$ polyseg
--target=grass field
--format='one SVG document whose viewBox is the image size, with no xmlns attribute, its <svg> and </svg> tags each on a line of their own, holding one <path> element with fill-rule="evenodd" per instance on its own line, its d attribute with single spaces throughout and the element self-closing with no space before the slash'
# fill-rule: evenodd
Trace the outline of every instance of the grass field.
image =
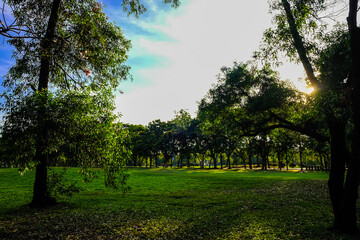
<svg viewBox="0 0 360 240">
<path fill-rule="evenodd" d="M 124 198 L 120 192 L 108 190 L 103 187 L 103 180 L 99 179 L 89 184 L 83 186 L 84 190 L 70 198 L 62 198 L 56 205 L 43 209 L 31 209 L 25 204 L 30 203 L 34 173 L 29 173 L 22 177 L 13 169 L 0 169 L 0 239 L 350 239 L 350 236 L 341 236 L 325 229 L 331 225 L 332 217 L 326 182 L 328 175 L 322 172 L 305 173 L 266 171 L 212 170 L 188 169 L 164 169 L 130 169 L 131 176 L 129 183 L 132 189 Z M 71 169 L 68 174 L 72 178 L 79 178 L 76 169 Z"/>
</svg>

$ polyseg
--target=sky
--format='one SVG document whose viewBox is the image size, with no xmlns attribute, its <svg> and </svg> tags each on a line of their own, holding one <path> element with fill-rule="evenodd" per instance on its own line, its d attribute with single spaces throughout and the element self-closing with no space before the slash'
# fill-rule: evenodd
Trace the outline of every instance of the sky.
<svg viewBox="0 0 360 240">
<path fill-rule="evenodd" d="M 166 121 L 174 117 L 174 110 L 187 109 L 194 117 L 197 109 L 197 101 L 201 100 L 217 80 L 216 76 L 222 66 L 231 66 L 234 61 L 245 62 L 251 59 L 254 51 L 258 49 L 264 30 L 271 26 L 271 17 L 268 13 L 267 1 L 261 0 L 193 0 L 183 1 L 180 7 L 176 9 L 163 6 L 160 0 L 143 1 L 148 4 L 148 13 L 138 19 L 124 17 L 119 6 L 113 5 L 114 1 L 104 1 L 105 9 L 110 18 L 115 20 L 123 29 L 127 37 L 132 40 L 132 48 L 129 54 L 129 61 L 134 79 L 133 82 L 127 82 L 122 85 L 123 94 L 118 96 L 116 100 L 117 110 L 122 113 L 124 122 L 146 124 L 152 120 L 159 119 Z M 298 84 L 298 78 L 304 74 L 301 66 L 287 64 L 286 67 L 282 67 L 282 78 L 291 79 L 305 91 L 305 83 Z"/>
<path fill-rule="evenodd" d="M 166 122 L 174 117 L 174 111 L 186 110 L 195 118 L 197 109 L 197 102 L 201 100 L 217 80 L 216 76 L 222 66 L 231 66 L 234 61 L 245 62 L 251 59 L 254 51 L 258 49 L 264 30 L 271 26 L 271 16 L 268 12 L 267 0 L 182 0 L 179 8 L 174 9 L 167 5 L 162 4 L 162 0 L 143 0 L 148 12 L 138 18 L 126 16 L 118 0 L 103 0 L 104 10 L 110 21 L 116 22 L 122 29 L 126 37 L 131 40 L 132 44 L 127 63 L 131 68 L 133 80 L 121 83 L 120 87 L 124 94 L 119 94 L 116 98 L 116 111 L 122 114 L 121 122 L 145 125 L 154 120 L 159 119 Z M 286 64 L 279 69 L 282 79 L 291 79 L 300 90 L 305 91 L 305 83 L 297 81 L 304 73 L 301 66 L 292 64 Z M 4 75 L 12 63 L 11 54 L 11 48 L 4 42 L 0 42 L 0 76 Z"/>
</svg>

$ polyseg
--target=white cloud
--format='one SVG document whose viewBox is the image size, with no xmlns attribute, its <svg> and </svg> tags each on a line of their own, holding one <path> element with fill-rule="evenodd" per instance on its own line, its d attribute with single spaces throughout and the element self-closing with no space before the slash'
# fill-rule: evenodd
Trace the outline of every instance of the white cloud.
<svg viewBox="0 0 360 240">
<path fill-rule="evenodd" d="M 221 1 L 211 0 L 195 0 L 170 13 L 163 12 L 155 17 L 152 22 L 139 20 L 137 25 L 149 31 L 165 34 L 170 37 L 172 41 L 155 41 L 143 36 L 133 39 L 133 53 L 138 54 L 145 53 L 165 57 L 171 63 L 166 67 L 153 67 L 149 69 L 133 69 L 141 72 L 138 77 L 142 76 L 152 80 L 153 86 L 138 88 L 117 97 L 117 110 L 124 114 L 123 121 L 125 122 L 146 124 L 151 121 L 159 118 L 164 121 L 172 119 L 174 110 L 188 109 L 193 115 L 197 108 L 196 102 L 201 99 L 216 81 L 216 76 L 222 66 L 229 66 L 235 61 L 246 61 L 251 59 L 253 51 L 258 48 L 264 30 L 269 27 L 271 22 L 266 1 L 260 0 L 245 1 L 235 0 L 225 0 Z"/>
</svg>

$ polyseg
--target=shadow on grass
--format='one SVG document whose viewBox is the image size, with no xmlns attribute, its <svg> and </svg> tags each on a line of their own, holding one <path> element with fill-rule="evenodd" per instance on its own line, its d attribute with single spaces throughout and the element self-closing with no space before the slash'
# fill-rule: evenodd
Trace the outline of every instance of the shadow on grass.
<svg viewBox="0 0 360 240">
<path fill-rule="evenodd" d="M 233 174 L 233 171 L 228 174 L 199 174 L 189 171 L 165 170 L 146 171 L 137 169 L 133 171 L 130 183 L 134 190 L 123 199 L 120 193 L 112 191 L 96 191 L 97 185 L 71 198 L 62 200 L 56 205 L 50 208 L 39 210 L 31 209 L 25 206 L 8 209 L 0 218 L 0 239 L 330 239 L 358 239 L 358 237 L 341 236 L 337 233 L 325 230 L 331 225 L 332 218 L 330 203 L 328 199 L 326 182 L 318 180 L 298 179 L 287 180 L 283 177 L 260 177 L 267 173 L 262 172 L 239 174 Z"/>
</svg>

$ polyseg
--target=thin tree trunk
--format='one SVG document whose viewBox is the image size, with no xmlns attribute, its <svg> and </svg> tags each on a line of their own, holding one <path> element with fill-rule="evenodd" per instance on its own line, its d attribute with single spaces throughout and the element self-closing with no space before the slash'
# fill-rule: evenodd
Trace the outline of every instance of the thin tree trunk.
<svg viewBox="0 0 360 240">
<path fill-rule="evenodd" d="M 278 160 L 279 170 L 282 171 L 282 164 L 283 164 L 281 160 L 281 156 L 282 158 L 281 154 L 282 155 L 280 151 L 277 151 L 277 156 Z"/>
<path fill-rule="evenodd" d="M 245 156 L 243 159 L 244 167 L 244 169 L 247 169 L 246 158 Z"/>
<path fill-rule="evenodd" d="M 249 162 L 249 169 L 252 169 L 252 158 L 251 153 L 248 158 Z"/>
<path fill-rule="evenodd" d="M 227 157 L 228 169 L 231 169 L 231 155 L 230 153 Z"/>
<path fill-rule="evenodd" d="M 261 159 L 262 157 L 262 170 L 267 170 L 267 159 L 265 155 L 266 154 L 262 154 Z"/>
<path fill-rule="evenodd" d="M 217 169 L 217 157 L 215 154 L 213 159 L 214 161 L 214 169 Z"/>
<path fill-rule="evenodd" d="M 286 169 L 288 171 L 289 170 L 288 167 L 289 163 L 288 165 L 288 152 L 285 153 Z"/>
<path fill-rule="evenodd" d="M 221 152 L 220 157 L 220 164 L 222 170 L 223 168 L 223 155 Z"/>
<path fill-rule="evenodd" d="M 133 166 L 136 167 L 137 165 L 136 157 L 133 153 L 132 157 L 133 161 Z"/>
<path fill-rule="evenodd" d="M 47 154 L 48 142 L 48 128 L 46 122 L 46 110 L 47 96 L 46 94 L 42 100 L 41 106 L 38 113 L 39 125 L 39 129 L 37 135 L 37 140 L 35 158 L 39 163 L 36 167 L 36 172 L 34 186 L 33 197 L 31 205 L 36 206 L 44 206 L 54 201 L 50 197 L 47 186 L 47 170 L 48 158 Z M 47 29 L 44 39 L 42 39 L 41 43 L 41 47 L 44 52 L 42 53 L 40 61 L 40 69 L 38 91 L 45 94 L 48 88 L 50 69 L 50 62 L 49 55 L 52 55 L 51 51 L 53 42 L 55 35 L 56 26 L 58 22 L 59 16 L 59 12 L 61 0 L 53 0 L 52 7 L 50 17 L 48 22 Z"/>
</svg>

